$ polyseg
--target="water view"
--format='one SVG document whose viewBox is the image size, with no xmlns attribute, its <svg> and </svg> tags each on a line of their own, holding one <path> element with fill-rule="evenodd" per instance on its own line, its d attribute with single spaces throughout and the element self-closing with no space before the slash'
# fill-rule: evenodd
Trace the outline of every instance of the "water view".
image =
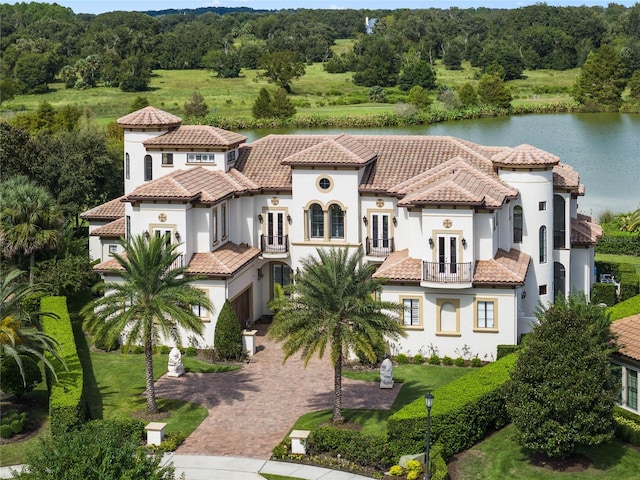
<svg viewBox="0 0 640 480">
<path fill-rule="evenodd" d="M 558 155 L 563 163 L 570 165 L 579 172 L 587 194 L 578 201 L 580 212 L 596 216 L 603 211 L 626 212 L 636 209 L 640 203 L 640 115 L 599 113 L 595 114 L 560 114 L 515 116 L 440 123 L 432 125 L 400 128 L 259 130 L 244 132 L 251 141 L 271 133 L 291 133 L 334 134 L 339 133 L 374 134 L 449 135 L 484 145 L 501 146 L 514 146 L 526 143 Z"/>
</svg>

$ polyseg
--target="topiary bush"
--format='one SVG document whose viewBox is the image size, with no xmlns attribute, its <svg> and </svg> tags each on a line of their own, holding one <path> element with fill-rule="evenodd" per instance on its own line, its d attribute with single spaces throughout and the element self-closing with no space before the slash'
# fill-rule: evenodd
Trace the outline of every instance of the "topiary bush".
<svg viewBox="0 0 640 480">
<path fill-rule="evenodd" d="M 454 362 L 452 358 L 448 356 L 444 356 L 442 360 L 442 364 L 446 366 L 452 366 Z"/>
<path fill-rule="evenodd" d="M 26 356 L 20 356 L 24 378 L 16 361 L 13 357 L 5 357 L 0 364 L 0 388 L 3 392 L 13 394 L 20 399 L 24 393 L 32 391 L 36 386 L 42 382 L 42 373 L 37 363 L 32 357 Z"/>
<path fill-rule="evenodd" d="M 439 365 L 440 363 L 440 359 L 437 354 L 436 354 L 429 356 L 429 364 L 432 365 Z"/>
<path fill-rule="evenodd" d="M 416 364 L 422 364 L 424 363 L 424 359 L 423 355 L 419 354 L 417 354 L 413 356 L 413 363 Z"/>
<path fill-rule="evenodd" d="M 466 365 L 465 359 L 461 357 L 457 357 L 454 362 L 455 366 L 460 367 L 465 367 Z"/>
<path fill-rule="evenodd" d="M 396 362 L 400 365 L 408 364 L 409 362 L 408 356 L 405 354 L 401 353 L 396 356 Z"/>
<path fill-rule="evenodd" d="M 6 425 L 2 424 L 4 425 L 0 425 L 0 438 L 4 439 L 8 439 L 12 437 L 13 436 L 13 432 L 10 425 Z"/>
<path fill-rule="evenodd" d="M 242 332 L 238 318 L 230 302 L 226 300 L 219 314 L 215 328 L 214 337 L 214 348 L 219 357 L 228 360 L 236 360 L 240 358 L 242 354 Z"/>
<path fill-rule="evenodd" d="M 21 433 L 24 429 L 22 422 L 19 420 L 15 420 L 11 423 L 10 427 L 13 433 L 17 434 Z"/>
</svg>

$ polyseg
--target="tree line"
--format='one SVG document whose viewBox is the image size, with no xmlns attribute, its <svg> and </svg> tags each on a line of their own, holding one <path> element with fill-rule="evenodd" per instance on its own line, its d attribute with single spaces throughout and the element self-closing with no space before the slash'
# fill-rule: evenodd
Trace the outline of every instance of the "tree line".
<svg viewBox="0 0 640 480">
<path fill-rule="evenodd" d="M 417 85 L 431 89 L 435 84 L 431 67 L 440 59 L 448 69 L 459 69 L 464 59 L 484 72 L 498 69 L 505 80 L 520 78 L 524 69 L 550 69 L 561 70 L 582 66 L 590 53 L 605 45 L 612 46 L 629 76 L 640 67 L 640 3 L 628 8 L 612 3 L 605 7 L 558 7 L 541 4 L 510 10 L 481 8 L 476 9 L 368 10 L 289 10 L 271 11 L 220 9 L 187 10 L 173 13 L 110 12 L 98 15 L 76 14 L 70 9 L 55 4 L 21 3 L 0 5 L 1 29 L 1 100 L 16 94 L 46 92 L 48 83 L 59 77 L 70 88 L 90 88 L 98 84 L 134 91 L 146 90 L 153 69 L 211 69 L 222 77 L 237 77 L 242 69 L 269 68 L 283 51 L 301 63 L 323 62 L 328 72 L 354 72 L 354 83 L 364 86 L 399 86 L 407 91 Z M 354 39 L 354 48 L 343 51 L 335 48 L 336 39 Z M 365 29 L 365 18 L 375 18 L 375 26 L 369 35 Z"/>
</svg>

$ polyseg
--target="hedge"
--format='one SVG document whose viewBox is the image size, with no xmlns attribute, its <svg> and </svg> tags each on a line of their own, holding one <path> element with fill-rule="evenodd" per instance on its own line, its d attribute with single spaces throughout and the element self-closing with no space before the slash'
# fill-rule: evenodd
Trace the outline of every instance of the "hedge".
<svg viewBox="0 0 640 480">
<path fill-rule="evenodd" d="M 485 436 L 489 430 L 502 428 L 508 421 L 504 399 L 504 386 L 509 379 L 510 372 L 516 362 L 517 354 L 511 354 L 493 363 L 489 364 L 433 391 L 434 399 L 431 415 L 431 436 L 433 443 L 441 443 L 443 456 L 446 460 L 452 455 L 468 448 Z M 393 444 L 393 449 L 403 454 L 408 454 L 423 451 L 426 432 L 426 410 L 424 398 L 420 397 L 391 416 L 388 422 L 388 430 L 389 442 Z"/>
<path fill-rule="evenodd" d="M 591 295 L 591 303 L 596 304 L 604 303 L 608 306 L 612 306 L 616 304 L 617 299 L 616 288 L 615 284 L 607 283 L 595 283 L 592 288 Z"/>
<path fill-rule="evenodd" d="M 640 295 L 636 295 L 636 296 L 619 303 L 614 306 L 607 309 L 607 313 L 610 315 L 610 319 L 613 321 L 633 315 L 640 313 Z"/>
<path fill-rule="evenodd" d="M 635 446 L 640 446 L 640 416 L 626 410 L 617 406 L 614 409 L 614 424 L 615 436 L 621 440 L 628 442 Z"/>
<path fill-rule="evenodd" d="M 621 271 L 620 276 L 620 292 L 619 301 L 623 301 L 633 297 L 639 293 L 638 285 L 639 283 L 639 278 L 634 269 L 632 272 L 625 271 Z"/>
<path fill-rule="evenodd" d="M 496 359 L 499 360 L 504 357 L 512 353 L 519 351 L 522 347 L 522 345 L 502 344 L 497 346 L 497 355 Z"/>
<path fill-rule="evenodd" d="M 71 323 L 65 297 L 44 297 L 41 301 L 41 311 L 55 314 L 57 318 L 49 316 L 43 316 L 42 323 L 43 330 L 57 340 L 60 346 L 59 352 L 65 363 L 68 370 L 66 371 L 57 359 L 50 355 L 49 359 L 55 367 L 58 378 L 57 383 L 52 375 L 48 375 L 49 399 L 49 410 L 51 430 L 54 435 L 74 429 L 82 425 L 86 419 L 86 407 L 83 392 L 83 371 L 78 357 Z"/>
<path fill-rule="evenodd" d="M 626 234 L 624 235 L 606 235 L 599 239 L 595 249 L 596 253 L 605 254 L 610 254 L 636 256 L 640 256 L 640 235 L 634 235 Z"/>
</svg>

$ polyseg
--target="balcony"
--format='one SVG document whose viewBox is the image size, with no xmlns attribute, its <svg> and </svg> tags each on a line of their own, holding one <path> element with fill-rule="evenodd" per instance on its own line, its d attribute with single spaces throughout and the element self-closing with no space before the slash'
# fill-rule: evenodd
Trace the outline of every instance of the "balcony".
<svg viewBox="0 0 640 480">
<path fill-rule="evenodd" d="M 366 250 L 366 255 L 373 257 L 385 258 L 394 251 L 394 238 L 389 238 L 385 239 L 371 238 L 367 237 L 365 246 Z"/>
<path fill-rule="evenodd" d="M 460 284 L 471 283 L 473 275 L 471 262 L 465 263 L 444 263 L 423 261 L 423 271 L 422 280 L 423 282 L 443 284 Z"/>
<path fill-rule="evenodd" d="M 275 236 L 261 235 L 261 250 L 263 254 L 267 254 L 271 256 L 279 257 L 288 255 L 289 249 L 288 235 L 277 235 Z"/>
<path fill-rule="evenodd" d="M 182 268 L 184 265 L 184 254 L 180 254 L 169 267 L 167 271 L 172 271 L 178 268 Z"/>
</svg>

